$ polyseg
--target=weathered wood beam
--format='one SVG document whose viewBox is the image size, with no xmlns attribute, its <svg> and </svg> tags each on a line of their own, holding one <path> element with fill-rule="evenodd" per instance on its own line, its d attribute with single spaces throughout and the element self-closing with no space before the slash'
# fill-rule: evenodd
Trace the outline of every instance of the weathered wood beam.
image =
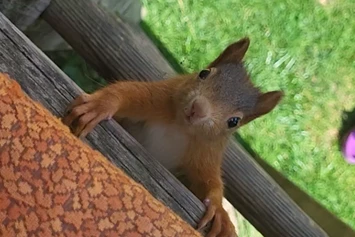
<svg viewBox="0 0 355 237">
<path fill-rule="evenodd" d="M 300 208 L 312 218 L 330 237 L 351 237 L 355 236 L 355 231 L 348 225 L 342 221 L 336 216 L 310 196 L 276 170 L 259 157 L 257 155 L 253 155 L 254 159 L 282 188 L 297 204 Z"/>
<path fill-rule="evenodd" d="M 105 121 L 95 128 L 85 141 L 92 147 L 100 152 L 129 175 L 144 186 L 154 196 L 174 211 L 190 224 L 195 227 L 205 211 L 203 204 L 159 163 L 144 150 L 142 146 L 132 139 L 130 135 L 120 126 L 114 121 Z M 62 117 L 66 107 L 71 100 L 83 92 L 70 78 L 69 78 L 51 61 L 26 37 L 8 21 L 4 15 L 0 13 L 0 71 L 7 73 L 13 78 L 17 80 L 27 94 L 33 99 L 39 102 L 52 112 L 55 116 Z"/>
<path fill-rule="evenodd" d="M 226 154 L 227 159 L 225 160 L 224 167 L 226 187 L 226 197 L 232 204 L 236 206 L 239 212 L 253 224 L 257 223 L 256 229 L 265 236 L 329 236 L 308 216 L 307 216 L 267 173 L 253 160 L 243 147 L 234 142 L 228 148 Z M 270 229 L 277 229 L 277 233 L 270 234 Z M 254 194 L 254 199 L 248 195 Z M 254 169 L 250 169 L 251 163 Z M 229 158 L 234 156 L 234 160 Z M 306 226 L 308 230 L 303 229 Z M 234 184 L 233 186 L 228 184 Z M 250 189 L 254 190 L 251 192 Z"/>
<path fill-rule="evenodd" d="M 99 7 L 84 0 L 53 0 L 43 15 L 43 18 L 81 55 L 102 75 L 109 80 L 124 80 L 128 79 L 145 80 L 158 80 L 174 73 L 171 68 L 158 52 L 151 45 L 150 41 L 141 36 L 137 39 L 136 34 L 126 23 L 107 13 Z M 250 157 L 247 153 L 242 152 L 235 144 L 229 147 L 224 165 L 227 196 L 230 202 L 265 236 L 279 237 L 300 236 L 328 236 L 321 228 L 310 219 Z"/>
<path fill-rule="evenodd" d="M 131 79 L 140 80 L 155 80 L 175 73 L 171 67 L 163 64 L 164 61 L 160 53 L 151 42 L 146 39 L 142 33 L 137 37 L 137 30 L 133 29 L 119 18 L 110 14 L 97 5 L 89 1 L 82 0 L 78 1 L 54 1 L 47 10 L 43 13 L 42 17 L 87 61 L 106 79 L 113 81 L 118 79 L 123 80 Z M 87 32 L 88 28 L 92 31 L 89 38 Z M 141 49 L 145 49 L 143 54 L 137 54 Z M 158 69 L 164 67 L 164 71 Z M 117 57 L 112 57 L 113 53 Z M 69 9 L 72 7 L 76 9 Z"/>
<path fill-rule="evenodd" d="M 54 51 L 71 49 L 71 48 L 56 31 L 53 30 L 51 26 L 41 19 L 38 19 L 37 21 L 26 29 L 25 33 L 41 50 L 46 51 Z M 89 0 L 98 4 L 114 14 L 118 14 L 122 19 L 129 22 L 133 25 L 138 25 L 141 20 L 141 9 L 142 3 L 138 0 Z M 20 2 L 24 0 L 11 0 L 14 1 Z"/>
<path fill-rule="evenodd" d="M 141 0 L 89 0 L 91 1 L 98 4 L 98 5 L 103 7 L 108 11 L 120 16 L 121 19 L 132 24 L 137 25 L 141 20 L 141 13 L 142 5 Z"/>
<path fill-rule="evenodd" d="M 51 0 L 0 0 L 0 11 L 18 28 L 23 31 L 35 21 L 49 4 Z"/>
</svg>

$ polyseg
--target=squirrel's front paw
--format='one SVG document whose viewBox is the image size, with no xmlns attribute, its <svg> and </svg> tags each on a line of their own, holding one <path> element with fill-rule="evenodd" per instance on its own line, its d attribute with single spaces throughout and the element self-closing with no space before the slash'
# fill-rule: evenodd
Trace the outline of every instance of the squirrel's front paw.
<svg viewBox="0 0 355 237">
<path fill-rule="evenodd" d="M 205 207 L 206 205 L 207 210 L 204 216 L 200 221 L 198 227 L 199 230 L 206 226 L 213 218 L 213 223 L 211 229 L 209 233 L 207 233 L 206 237 L 237 237 L 236 231 L 234 226 L 230 220 L 228 214 L 223 208 L 222 203 L 221 205 L 217 205 L 213 203 L 211 203 L 210 199 L 205 199 L 204 201 Z"/>
<path fill-rule="evenodd" d="M 84 137 L 99 123 L 103 120 L 112 118 L 111 117 L 115 114 L 115 110 L 110 102 L 106 100 L 104 95 L 98 93 L 93 95 L 85 94 L 78 97 L 68 106 L 66 114 L 63 119 L 63 123 L 71 128 L 73 133 L 77 136 Z"/>
</svg>

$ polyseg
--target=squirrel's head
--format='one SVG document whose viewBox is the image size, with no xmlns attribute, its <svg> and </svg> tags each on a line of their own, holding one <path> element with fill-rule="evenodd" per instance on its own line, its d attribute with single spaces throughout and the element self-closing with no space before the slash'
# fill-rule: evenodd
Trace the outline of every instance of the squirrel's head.
<svg viewBox="0 0 355 237">
<path fill-rule="evenodd" d="M 229 135 L 239 127 L 261 116 L 270 112 L 279 102 L 283 95 L 283 91 L 274 91 L 263 93 L 256 87 L 252 83 L 245 68 L 244 67 L 242 61 L 247 50 L 250 42 L 248 38 L 244 38 L 230 45 L 211 63 L 204 69 L 199 72 L 194 74 L 193 82 L 189 82 L 191 86 L 189 90 L 183 95 L 181 107 L 185 124 L 192 130 L 204 135 Z"/>
</svg>

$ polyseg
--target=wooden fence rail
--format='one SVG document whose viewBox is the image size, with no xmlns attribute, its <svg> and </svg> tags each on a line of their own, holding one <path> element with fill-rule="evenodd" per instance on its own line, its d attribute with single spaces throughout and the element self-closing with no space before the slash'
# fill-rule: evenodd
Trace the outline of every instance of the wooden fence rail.
<svg viewBox="0 0 355 237">
<path fill-rule="evenodd" d="M 51 0 L 30 0 L 22 1 L 4 0 L 0 0 L 0 9 L 3 14 L 14 24 L 15 24 L 17 28 L 23 31 L 35 21 L 43 11 L 49 4 Z"/>
</svg>

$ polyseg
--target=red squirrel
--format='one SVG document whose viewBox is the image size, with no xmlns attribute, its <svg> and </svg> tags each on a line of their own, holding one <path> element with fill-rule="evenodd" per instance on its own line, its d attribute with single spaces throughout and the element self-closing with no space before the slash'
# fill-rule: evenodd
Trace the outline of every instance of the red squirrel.
<svg viewBox="0 0 355 237">
<path fill-rule="evenodd" d="M 119 81 L 98 90 L 92 94 L 84 94 L 75 99 L 69 106 L 67 115 L 63 119 L 64 124 L 71 126 L 76 121 L 72 132 L 78 136 L 85 137 L 95 126 L 103 120 L 113 117 L 118 121 L 125 125 L 126 129 L 155 157 L 169 170 L 176 174 L 180 172 L 184 174 L 188 182 L 188 187 L 207 207 L 205 214 L 198 224 L 199 230 L 206 226 L 209 222 L 214 221 L 207 237 L 230 237 L 237 236 L 235 229 L 222 205 L 222 199 L 224 195 L 221 168 L 224 152 L 230 137 L 236 129 L 261 116 L 270 112 L 279 102 L 283 96 L 283 91 L 274 91 L 263 93 L 251 82 L 242 61 L 249 47 L 249 38 L 243 38 L 227 47 L 218 57 L 205 68 L 199 72 L 186 75 L 180 75 L 166 80 L 150 82 L 130 81 Z"/>
</svg>

